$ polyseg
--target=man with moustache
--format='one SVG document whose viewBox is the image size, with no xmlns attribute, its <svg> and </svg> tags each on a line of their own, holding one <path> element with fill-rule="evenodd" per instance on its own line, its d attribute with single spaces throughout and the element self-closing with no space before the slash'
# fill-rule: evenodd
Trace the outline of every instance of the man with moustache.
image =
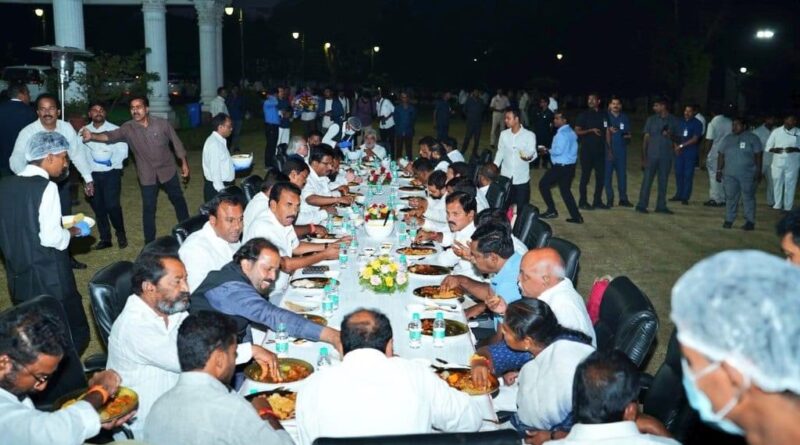
<svg viewBox="0 0 800 445">
<path fill-rule="evenodd" d="M 88 151 L 85 146 L 79 144 L 78 137 L 70 124 L 58 118 L 60 114 L 60 105 L 58 100 L 55 96 L 48 94 L 41 94 L 36 101 L 36 111 L 38 119 L 21 130 L 18 135 L 9 161 L 10 169 L 16 174 L 20 174 L 27 166 L 26 151 L 33 135 L 41 131 L 50 132 L 56 132 L 65 137 L 69 144 L 67 153 L 85 182 L 84 193 L 90 198 L 94 193 L 94 184 Z M 71 208 L 72 201 L 70 191 L 69 171 L 65 176 L 56 181 L 58 188 L 62 215 L 68 215 L 72 213 Z M 72 269 L 86 269 L 86 265 L 70 257 Z"/>
<path fill-rule="evenodd" d="M 580 155 L 581 175 L 579 183 L 579 208 L 584 210 L 603 209 L 611 208 L 602 202 L 602 193 L 605 180 L 605 161 L 609 154 L 609 149 L 606 144 L 606 134 L 608 127 L 608 116 L 605 110 L 601 110 L 601 96 L 597 93 L 589 93 L 587 101 L 588 108 L 579 114 L 575 122 L 574 130 L 580 141 Z M 587 192 L 587 188 L 593 169 L 595 174 L 593 202 L 589 205 Z"/>
<path fill-rule="evenodd" d="M 30 136 L 24 155 L 29 164 L 16 175 L 3 178 L 0 182 L 0 194 L 3 198 L 3 210 L 0 214 L 0 250 L 4 256 L 8 287 L 12 302 L 18 304 L 43 294 L 51 295 L 60 300 L 64 307 L 76 350 L 81 354 L 89 344 L 89 329 L 80 294 L 76 285 L 67 249 L 72 237 L 89 235 L 89 226 L 83 221 L 68 229 L 63 228 L 61 218 L 62 214 L 56 182 L 69 174 L 69 162 L 67 155 L 71 144 L 57 131 L 41 131 Z"/>
<path fill-rule="evenodd" d="M 139 395 L 138 414 L 131 424 L 131 430 L 136 437 L 140 437 L 152 405 L 163 394 L 176 384 L 181 371 L 177 346 L 178 328 L 188 316 L 190 297 L 187 281 L 187 272 L 179 257 L 173 254 L 159 254 L 145 253 L 135 261 L 131 281 L 133 293 L 127 300 L 125 306 L 113 325 L 108 340 L 108 355 L 107 368 L 116 370 L 128 386 Z M 255 359 L 267 373 L 277 369 L 277 359 L 274 354 L 256 345 L 246 342 L 238 345 L 236 361 L 240 364 Z"/>
<path fill-rule="evenodd" d="M 449 267 L 455 267 L 454 272 L 471 276 L 475 276 L 470 259 L 469 245 L 472 235 L 475 231 L 474 219 L 477 212 L 477 202 L 475 197 L 461 191 L 446 195 L 446 211 L 448 231 L 442 232 L 434 232 L 423 230 L 417 235 L 416 242 L 437 241 L 444 247 L 451 247 L 435 255 L 430 259 L 429 263 Z"/>
<path fill-rule="evenodd" d="M 233 260 L 220 270 L 211 272 L 191 297 L 192 311 L 210 310 L 230 315 L 236 320 L 238 337 L 246 341 L 251 340 L 250 325 L 254 323 L 265 326 L 274 331 L 283 323 L 289 336 L 332 344 L 341 352 L 341 344 L 339 332 L 331 328 L 321 326 L 299 315 L 277 306 L 265 298 L 274 282 L 281 263 L 280 251 L 275 245 L 263 238 L 253 238 L 242 245 L 234 256 Z"/>
<path fill-rule="evenodd" d="M 111 143 L 126 141 L 135 155 L 137 172 L 141 189 L 143 212 L 142 218 L 145 245 L 156 238 L 156 212 L 159 187 L 164 188 L 175 210 L 176 218 L 178 222 L 189 218 L 188 208 L 178 178 L 178 174 L 174 159 L 177 155 L 181 162 L 181 177 L 187 182 L 190 174 L 186 150 L 169 122 L 165 119 L 149 115 L 149 100 L 145 97 L 133 97 L 130 102 L 130 112 L 133 119 L 126 122 L 118 129 L 101 133 L 93 133 L 84 127 L 81 134 L 84 142 L 93 141 Z M 171 143 L 173 147 L 174 155 L 169 147 Z"/>
</svg>

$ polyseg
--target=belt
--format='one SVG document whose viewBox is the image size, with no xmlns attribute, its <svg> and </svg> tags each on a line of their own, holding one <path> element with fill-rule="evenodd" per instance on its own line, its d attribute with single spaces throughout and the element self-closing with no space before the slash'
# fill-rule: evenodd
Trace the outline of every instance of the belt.
<svg viewBox="0 0 800 445">
<path fill-rule="evenodd" d="M 553 163 L 552 165 L 555 166 L 563 167 L 568 166 L 575 165 L 574 163 L 570 164 Z"/>
</svg>

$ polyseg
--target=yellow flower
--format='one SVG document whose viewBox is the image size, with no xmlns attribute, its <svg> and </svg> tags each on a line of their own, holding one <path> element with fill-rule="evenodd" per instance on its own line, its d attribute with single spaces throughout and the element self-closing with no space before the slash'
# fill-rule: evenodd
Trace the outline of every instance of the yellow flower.
<svg viewBox="0 0 800 445">
<path fill-rule="evenodd" d="M 368 279 L 369 278 L 373 275 L 373 270 L 370 268 L 365 268 L 363 273 L 363 277 Z"/>
<path fill-rule="evenodd" d="M 394 284 L 394 280 L 392 276 L 388 276 L 384 277 L 384 282 L 386 286 L 391 288 Z"/>
<path fill-rule="evenodd" d="M 380 267 L 380 261 L 378 260 L 374 260 L 370 263 L 370 267 L 374 269 L 379 269 Z"/>
<path fill-rule="evenodd" d="M 397 265 L 395 263 L 391 263 L 389 267 L 391 272 L 396 272 L 397 270 Z"/>
</svg>

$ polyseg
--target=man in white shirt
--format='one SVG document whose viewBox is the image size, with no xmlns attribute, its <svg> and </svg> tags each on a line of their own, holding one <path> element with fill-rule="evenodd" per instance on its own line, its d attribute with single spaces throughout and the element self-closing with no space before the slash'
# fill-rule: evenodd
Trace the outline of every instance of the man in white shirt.
<svg viewBox="0 0 800 445">
<path fill-rule="evenodd" d="M 285 162 L 283 168 L 283 173 L 288 177 L 290 182 L 296 185 L 301 191 L 305 189 L 310 172 L 310 166 L 304 161 L 295 157 L 290 157 Z M 322 224 L 327 218 L 329 213 L 324 209 L 312 206 L 301 199 L 300 211 L 296 223 L 298 225 L 315 225 Z M 249 219 L 246 210 L 245 218 Z M 268 208 L 268 198 L 265 205 Z M 246 222 L 245 227 L 250 226 Z"/>
<path fill-rule="evenodd" d="M 583 360 L 576 369 L 572 388 L 573 398 L 573 412 L 575 423 L 569 433 L 542 431 L 532 434 L 546 440 L 563 436 L 561 440 L 545 442 L 554 445 L 588 445 L 592 444 L 625 445 L 680 445 L 676 440 L 669 438 L 669 433 L 661 422 L 650 416 L 639 412 L 638 399 L 640 388 L 640 374 L 633 362 L 621 352 L 613 350 L 608 352 L 595 351 Z"/>
<path fill-rule="evenodd" d="M 447 157 L 448 157 L 451 163 L 462 162 L 467 162 L 463 155 L 458 148 L 458 144 L 455 138 L 451 137 L 448 137 L 439 142 L 444 146 L 447 153 Z"/>
<path fill-rule="evenodd" d="M 529 116 L 528 111 L 530 104 L 530 96 L 526 90 L 522 90 L 519 100 L 518 104 L 520 111 L 522 124 L 527 127 L 530 126 L 529 121 Z"/>
<path fill-rule="evenodd" d="M 347 118 L 351 113 L 350 100 L 346 95 L 345 90 L 338 90 L 338 99 L 342 106 L 343 118 Z"/>
<path fill-rule="evenodd" d="M 716 207 L 725 207 L 725 195 L 722 183 L 716 181 L 716 173 L 718 169 L 718 162 L 719 144 L 723 138 L 732 132 L 732 121 L 728 116 L 733 106 L 728 106 L 723 112 L 715 116 L 710 122 L 707 127 L 706 134 L 706 144 L 708 152 L 706 162 L 706 166 L 709 176 L 709 200 L 704 203 L 705 206 Z"/>
<path fill-rule="evenodd" d="M 228 185 L 232 184 L 235 178 L 235 172 L 232 158 L 227 147 L 227 139 L 233 131 L 233 122 L 225 112 L 214 115 L 211 121 L 212 132 L 207 138 L 204 144 L 202 154 L 202 163 L 204 179 L 204 201 L 208 202 L 220 191 Z"/>
<path fill-rule="evenodd" d="M 5 444 L 48 445 L 56 444 L 78 445 L 97 435 L 101 428 L 110 429 L 126 423 L 133 415 L 128 415 L 112 422 L 101 424 L 97 410 L 107 401 L 110 395 L 116 393 L 122 381 L 119 375 L 111 369 L 95 373 L 89 381 L 89 390 L 81 400 L 63 409 L 52 412 L 38 411 L 28 396 L 45 390 L 52 377 L 57 374 L 59 364 L 64 357 L 69 335 L 67 328 L 57 315 L 34 306 L 19 306 L 0 313 L 0 430 Z"/>
<path fill-rule="evenodd" d="M 227 90 L 223 87 L 219 87 L 217 90 L 217 96 L 210 102 L 209 107 L 209 111 L 212 119 L 219 114 L 223 114 L 227 115 L 229 114 L 227 106 L 225 100 L 227 96 Z"/>
<path fill-rule="evenodd" d="M 387 152 L 385 148 L 377 143 L 377 131 L 371 128 L 366 128 L 363 133 L 364 135 L 364 143 L 359 148 L 363 154 L 362 157 L 366 160 L 370 161 L 374 159 L 382 160 L 387 157 Z M 352 156 L 348 157 L 352 160 Z"/>
<path fill-rule="evenodd" d="M 139 257 L 134 265 L 131 281 L 133 290 L 120 314 L 113 324 L 108 341 L 108 355 L 107 368 L 116 370 L 124 380 L 127 386 L 136 391 L 139 397 L 138 415 L 134 418 L 131 429 L 135 436 L 140 437 L 152 405 L 163 394 L 174 386 L 181 372 L 178 357 L 177 340 L 178 328 L 188 315 L 189 297 L 186 269 L 178 257 L 171 254 L 146 254 Z M 248 362 L 252 356 L 266 370 L 274 369 L 278 364 L 275 355 L 258 346 L 244 343 L 237 350 L 237 363 Z"/>
<path fill-rule="evenodd" d="M 89 328 L 82 302 L 82 298 L 77 288 L 67 249 L 72 237 L 89 235 L 90 231 L 87 223 L 83 220 L 66 230 L 62 225 L 61 210 L 58 188 L 55 182 L 67 176 L 69 172 L 69 162 L 67 156 L 69 142 L 58 132 L 41 131 L 30 136 L 24 155 L 28 165 L 15 176 L 4 177 L 0 183 L 0 194 L 3 198 L 3 210 L 0 214 L 0 250 L 4 258 L 11 300 L 15 305 L 43 294 L 51 295 L 59 299 L 65 309 L 76 350 L 81 354 L 89 344 Z"/>
<path fill-rule="evenodd" d="M 355 146 L 355 136 L 357 132 L 361 130 L 361 121 L 356 117 L 351 117 L 342 123 L 335 122 L 330 125 L 324 135 L 321 142 L 335 148 L 345 151 L 353 150 Z"/>
<path fill-rule="evenodd" d="M 300 241 L 293 225 L 297 219 L 299 213 L 301 190 L 295 185 L 289 182 L 278 182 L 271 188 L 268 209 L 246 228 L 243 240 L 245 242 L 258 237 L 267 239 L 278 248 L 280 256 L 280 276 L 276 282 L 275 289 L 280 291 L 286 288 L 289 276 L 297 270 L 317 263 L 324 260 L 330 260 L 338 258 L 339 248 L 337 243 L 319 244 Z M 344 243 L 350 239 L 343 239 Z"/>
<path fill-rule="evenodd" d="M 394 145 L 394 130 L 395 122 L 393 116 L 395 107 L 389 99 L 383 96 L 383 91 L 379 88 L 377 92 L 376 101 L 376 110 L 379 121 L 379 126 L 381 141 L 386 148 L 390 157 L 394 158 L 394 153 L 393 149 Z"/>
<path fill-rule="evenodd" d="M 483 200 L 486 200 L 489 187 L 492 183 L 496 181 L 498 176 L 500 176 L 500 169 L 493 163 L 487 163 L 479 167 L 478 175 L 477 194 L 478 196 L 482 196 Z"/>
<path fill-rule="evenodd" d="M 464 176 L 458 176 L 448 181 L 446 185 L 446 190 L 448 195 L 458 191 L 464 192 L 474 198 L 475 198 L 477 207 L 477 212 L 480 212 L 490 207 L 486 198 L 485 195 L 479 194 L 476 184 L 469 178 Z"/>
<path fill-rule="evenodd" d="M 434 430 L 473 432 L 480 428 L 482 416 L 476 402 L 469 396 L 450 387 L 423 364 L 393 356 L 393 337 L 391 325 L 387 317 L 379 312 L 371 310 L 360 310 L 346 316 L 342 323 L 342 342 L 344 357 L 341 365 L 322 369 L 308 378 L 298 396 L 296 411 L 298 431 L 301 445 L 308 445 L 320 437 L 354 437 L 427 433 Z"/>
<path fill-rule="evenodd" d="M 323 92 L 323 98 L 320 103 L 319 112 L 321 119 L 321 127 L 325 132 L 334 124 L 339 124 L 343 119 L 343 115 L 344 115 L 341 103 L 338 98 L 334 97 L 333 94 L 332 89 L 326 87 Z"/>
<path fill-rule="evenodd" d="M 243 231 L 243 212 L 244 204 L 238 195 L 225 193 L 216 196 L 206 203 L 209 219 L 201 229 L 189 235 L 180 247 L 178 253 L 187 270 L 189 291 L 193 292 L 202 282 L 211 271 L 220 269 L 233 259 L 233 255 L 241 245 L 240 239 Z"/>
<path fill-rule="evenodd" d="M 502 89 L 498 89 L 495 96 L 491 100 L 489 106 L 492 112 L 490 136 L 490 141 L 492 148 L 497 147 L 499 136 L 500 138 L 500 132 L 503 131 L 504 119 L 505 110 L 510 107 L 510 102 L 508 98 L 504 93 Z"/>
<path fill-rule="evenodd" d="M 295 155 L 305 160 L 308 158 L 309 152 L 309 145 L 305 137 L 297 135 L 296 136 L 292 136 L 287 145 L 286 155 L 289 156 Z"/>
<path fill-rule="evenodd" d="M 555 113 L 559 108 L 559 105 L 557 99 L 558 95 L 556 91 L 552 92 L 549 98 L 548 99 L 548 108 L 551 112 Z"/>
<path fill-rule="evenodd" d="M 128 144 L 123 142 L 108 144 L 93 142 L 82 143 L 88 148 L 88 152 L 92 161 L 92 175 L 95 186 L 94 195 L 90 200 L 91 207 L 95 213 L 100 239 L 94 247 L 95 251 L 111 247 L 111 224 L 115 229 L 119 248 L 126 248 L 128 243 L 125 230 L 123 214 L 120 202 L 123 162 L 128 156 Z M 110 131 L 120 127 L 107 121 L 105 105 L 99 102 L 92 102 L 89 107 L 88 114 L 92 124 L 85 127 L 91 132 L 98 133 Z"/>
<path fill-rule="evenodd" d="M 447 226 L 446 203 L 446 174 L 441 171 L 434 171 L 428 176 L 427 187 L 427 197 L 413 197 L 409 199 L 409 205 L 414 207 L 412 210 L 406 213 L 406 221 L 410 221 L 413 218 L 417 218 L 417 222 L 421 222 L 423 230 L 434 232 L 443 232 L 448 230 Z"/>
<path fill-rule="evenodd" d="M 417 235 L 416 242 L 436 241 L 447 249 L 435 255 L 429 259 L 428 263 L 449 267 L 454 267 L 454 272 L 472 276 L 476 275 L 470 261 L 470 247 L 471 237 L 475 230 L 474 219 L 477 212 L 477 204 L 475 198 L 464 192 L 455 192 L 446 196 L 446 210 L 448 231 L 440 232 L 432 232 L 424 230 Z"/>
<path fill-rule="evenodd" d="M 234 374 L 236 364 L 237 330 L 235 321 L 227 315 L 208 311 L 201 311 L 187 317 L 178 330 L 177 345 L 181 373 L 176 385 L 156 401 L 147 419 L 144 431 L 144 440 L 153 445 L 191 444 L 195 445 L 238 444 L 293 444 L 292 440 L 272 413 L 267 402 L 262 398 L 256 398 L 251 404 L 228 387 Z M 174 417 L 175 413 L 184 411 L 189 406 L 192 411 L 177 423 Z"/>
<path fill-rule="evenodd" d="M 768 138 L 765 150 L 773 154 L 771 171 L 773 182 L 774 209 L 788 211 L 792 210 L 798 178 L 798 169 L 800 169 L 800 131 L 797 127 L 797 117 L 789 114 L 784 121 L 784 125 L 775 129 Z"/>
<path fill-rule="evenodd" d="M 302 200 L 314 210 L 320 210 L 323 208 L 331 208 L 339 204 L 351 205 L 353 201 L 353 196 L 341 195 L 347 191 L 346 185 L 336 191 L 329 190 L 329 180 L 328 176 L 333 170 L 333 150 L 325 145 L 312 148 L 309 160 L 310 171 L 305 186 L 302 190 Z M 311 223 L 318 224 L 323 221 L 319 220 Z"/>
<path fill-rule="evenodd" d="M 511 180 L 511 203 L 516 205 L 517 209 L 521 209 L 522 205 L 530 202 L 530 170 L 529 163 L 537 158 L 537 147 L 535 134 L 521 125 L 519 109 L 510 109 L 505 112 L 505 124 L 508 128 L 500 134 L 497 153 L 493 162 L 500 168 L 500 174 Z"/>
<path fill-rule="evenodd" d="M 772 206 L 774 205 L 774 186 L 771 169 L 773 156 L 774 154 L 765 149 L 762 159 L 762 175 L 765 180 L 766 190 L 766 201 L 767 205 Z M 763 118 L 762 124 L 751 131 L 758 137 L 763 147 L 765 147 L 768 139 L 775 126 L 775 117 L 771 115 L 768 115 Z"/>
</svg>

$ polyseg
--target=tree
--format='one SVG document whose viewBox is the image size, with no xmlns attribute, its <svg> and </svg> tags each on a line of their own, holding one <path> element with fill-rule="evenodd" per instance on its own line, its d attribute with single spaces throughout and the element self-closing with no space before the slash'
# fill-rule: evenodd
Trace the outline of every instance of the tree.
<svg viewBox="0 0 800 445">
<path fill-rule="evenodd" d="M 160 80 L 158 73 L 153 72 L 149 73 L 145 71 L 144 66 L 145 55 L 148 50 L 144 49 L 127 56 L 125 56 L 101 52 L 87 62 L 85 73 L 77 73 L 73 79 L 79 86 L 87 99 L 100 101 L 106 104 L 108 112 L 112 111 L 115 106 L 121 102 L 125 102 L 128 97 L 138 95 L 146 95 L 151 92 L 148 86 L 148 82 Z"/>
</svg>

